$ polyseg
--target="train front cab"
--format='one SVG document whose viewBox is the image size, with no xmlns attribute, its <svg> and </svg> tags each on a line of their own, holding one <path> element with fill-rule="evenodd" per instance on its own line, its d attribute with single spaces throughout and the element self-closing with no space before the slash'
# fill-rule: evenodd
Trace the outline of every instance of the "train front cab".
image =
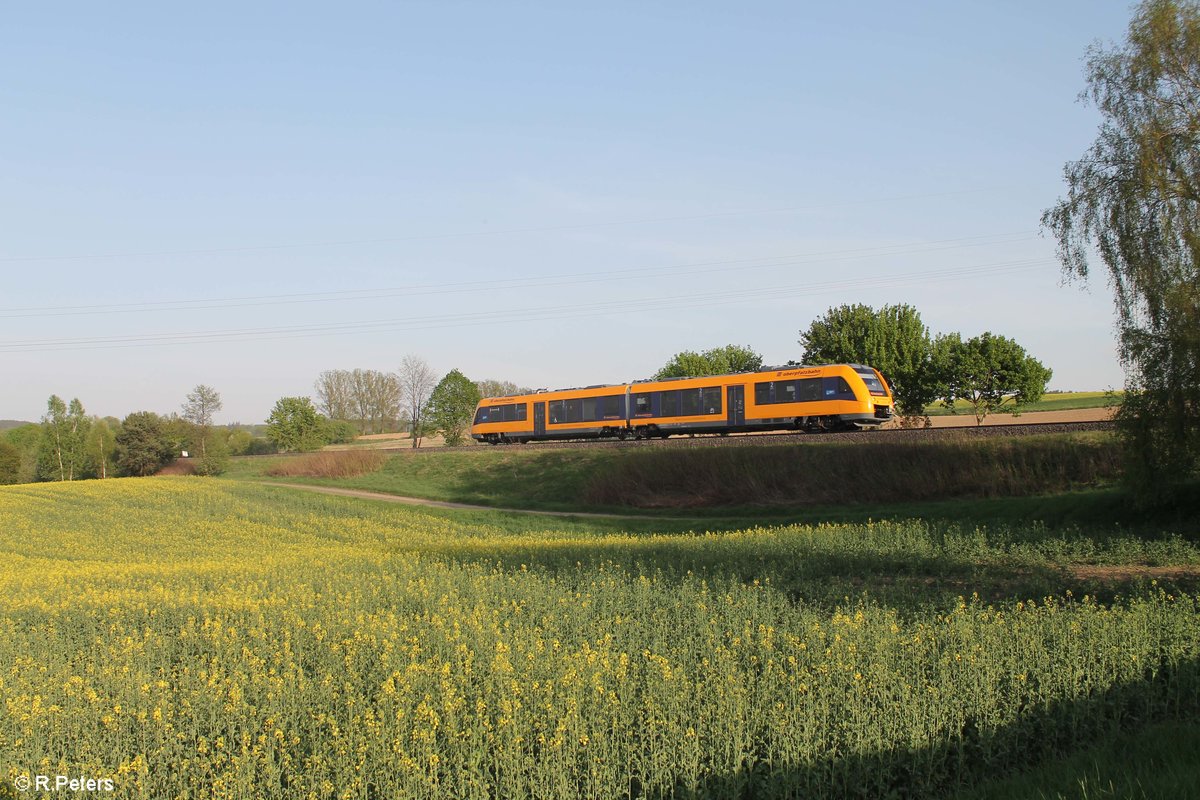
<svg viewBox="0 0 1200 800">
<path fill-rule="evenodd" d="M 881 375 L 872 368 L 860 365 L 833 365 L 820 367 L 795 367 L 755 374 L 746 392 L 746 424 L 761 429 L 792 427 L 813 431 L 875 428 L 893 417 L 891 393 Z"/>
<path fill-rule="evenodd" d="M 532 404 L 530 396 L 512 396 L 508 397 L 485 398 L 480 401 L 477 407 L 470 434 L 476 441 L 494 444 L 526 441 L 534 436 L 533 421 L 530 409 Z"/>
</svg>

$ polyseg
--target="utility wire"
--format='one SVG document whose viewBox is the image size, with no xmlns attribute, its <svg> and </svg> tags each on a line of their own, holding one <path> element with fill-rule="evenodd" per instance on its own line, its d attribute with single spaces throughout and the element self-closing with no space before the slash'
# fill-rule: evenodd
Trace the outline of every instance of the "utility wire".
<svg viewBox="0 0 1200 800">
<path fill-rule="evenodd" d="M 504 229 L 493 231 L 468 231 L 366 239 L 358 239 L 216 248 L 108 253 L 84 255 L 22 256 L 0 258 L 0 263 L 128 258 L 218 254 L 275 250 L 350 246 L 389 243 L 497 236 L 653 224 L 744 216 L 804 212 L 844 207 L 991 192 L 996 188 L 973 189 L 889 197 L 768 209 L 739 210 L 701 214 L 575 224 Z"/>
<path fill-rule="evenodd" d="M 839 292 L 849 289 L 878 289 L 917 283 L 960 280 L 1041 269 L 1058 262 L 1047 259 L 1028 259 L 954 269 L 931 270 L 896 275 L 807 283 L 798 286 L 749 288 L 663 297 L 631 298 L 566 306 L 561 305 L 516 309 L 508 309 L 310 325 L 231 329 L 177 333 L 166 332 L 123 336 L 47 339 L 0 343 L 0 353 L 20 353 L 71 350 L 91 350 L 165 346 L 185 344 L 242 342 L 416 330 L 563 319 L 623 313 L 733 305 L 748 301 Z"/>
<path fill-rule="evenodd" d="M 1033 233 L 1018 232 L 940 240 L 918 244 L 893 245 L 742 259 L 697 262 L 651 267 L 636 267 L 542 276 L 534 276 L 449 283 L 356 289 L 325 292 L 314 292 L 120 304 L 104 304 L 0 309 L 0 319 L 54 317 L 236 308 L 368 300 L 402 296 L 408 297 L 577 285 L 609 281 L 632 276 L 644 278 L 769 269 L 818 262 L 839 261 L 898 256 L 1021 242 L 1033 239 Z"/>
</svg>

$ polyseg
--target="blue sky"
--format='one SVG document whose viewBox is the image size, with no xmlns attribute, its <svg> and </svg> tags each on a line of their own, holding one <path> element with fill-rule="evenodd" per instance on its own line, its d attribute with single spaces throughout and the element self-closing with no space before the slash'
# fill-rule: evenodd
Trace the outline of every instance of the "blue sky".
<svg viewBox="0 0 1200 800">
<path fill-rule="evenodd" d="M 280 396 L 312 394 L 318 372 L 339 368 L 395 369 L 406 354 L 422 355 L 435 369 L 547 388 L 644 378 L 677 352 L 739 342 L 779 364 L 800 356 L 797 333 L 834 304 L 911 302 L 934 332 L 1008 334 L 1054 370 L 1053 388 L 1098 391 L 1123 383 L 1112 334 L 1112 296 L 1102 279 L 1064 287 L 1050 240 L 1039 236 L 1039 215 L 1062 194 L 1061 167 L 1084 152 L 1099 123 L 1094 108 L 1078 103 L 1087 45 L 1123 39 L 1130 7 L 1116 2 L 956 2 L 911 4 L 505 3 L 195 4 L 22 4 L 7 9 L 0 41 L 0 418 L 38 419 L 50 394 L 80 398 L 90 413 L 122 417 L 135 410 L 174 411 L 199 382 L 222 392 L 221 422 L 261 422 Z"/>
</svg>

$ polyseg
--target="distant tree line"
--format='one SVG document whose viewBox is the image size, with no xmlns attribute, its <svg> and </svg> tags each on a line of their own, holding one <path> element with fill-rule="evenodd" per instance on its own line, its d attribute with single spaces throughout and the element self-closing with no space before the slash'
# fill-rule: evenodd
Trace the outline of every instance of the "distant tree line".
<svg viewBox="0 0 1200 800">
<path fill-rule="evenodd" d="M 477 403 L 484 397 L 521 393 L 529 390 L 510 382 L 490 379 L 473 382 L 457 369 L 452 369 L 439 380 L 435 371 L 423 358 L 409 354 L 394 373 L 361 368 L 327 370 L 319 374 L 314 384 L 316 399 L 305 397 L 283 397 L 277 401 L 268 419 L 266 437 L 282 452 L 300 452 L 314 450 L 329 444 L 349 442 L 359 435 L 409 432 L 412 448 L 418 448 L 425 436 L 440 433 L 448 446 L 465 442 Z"/>
<path fill-rule="evenodd" d="M 88 415 L 78 397 L 68 402 L 52 394 L 40 423 L 20 425 L 0 433 L 0 484 L 46 481 L 67 481 L 124 476 L 150 475 L 186 452 L 191 456 L 194 473 L 211 476 L 224 471 L 229 456 L 264 449 L 249 432 L 232 427 L 215 427 L 212 416 L 221 409 L 220 394 L 210 387 L 200 385 L 187 395 L 180 414 L 165 416 L 149 411 L 134 412 L 121 419 Z"/>
</svg>

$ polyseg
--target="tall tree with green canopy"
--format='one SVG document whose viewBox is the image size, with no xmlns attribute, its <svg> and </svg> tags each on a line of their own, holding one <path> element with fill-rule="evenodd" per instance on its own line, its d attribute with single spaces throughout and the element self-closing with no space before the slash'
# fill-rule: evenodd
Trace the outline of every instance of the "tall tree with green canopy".
<svg viewBox="0 0 1200 800">
<path fill-rule="evenodd" d="M 69 405 L 56 395 L 51 395 L 47 404 L 47 412 L 42 419 L 42 438 L 39 459 L 39 473 L 44 480 L 67 481 L 83 478 L 87 465 L 87 440 L 91 422 L 79 400 L 74 398 Z"/>
<path fill-rule="evenodd" d="M 957 333 L 938 337 L 934 347 L 934 359 L 943 387 L 943 404 L 953 411 L 956 400 L 963 400 L 971 406 L 979 426 L 989 414 L 1002 410 L 1018 415 L 1021 407 L 1040 399 L 1053 372 L 1030 355 L 1014 340 L 987 332 L 964 342 Z"/>
<path fill-rule="evenodd" d="M 799 342 L 804 348 L 802 363 L 809 364 L 856 363 L 872 366 L 883 373 L 892 390 L 899 414 L 908 417 L 923 417 L 925 407 L 939 397 L 938 373 L 932 367 L 932 343 L 929 332 L 916 309 L 906 304 L 886 305 L 878 310 L 862 304 L 831 307 L 824 316 L 812 322 L 808 329 L 801 332 Z"/>
<path fill-rule="evenodd" d="M 209 436 L 215 414 L 222 409 L 222 403 L 220 395 L 214 388 L 201 384 L 187 394 L 182 408 L 183 418 L 196 426 L 201 453 L 202 457 L 206 456 Z"/>
<path fill-rule="evenodd" d="M 183 418 L 195 427 L 195 435 L 200 451 L 199 456 L 193 463 L 196 474 L 208 476 L 219 475 L 226 469 L 228 462 L 228 450 L 223 436 L 214 435 L 213 424 L 215 414 L 223 408 L 220 393 L 208 385 L 199 384 L 187 395 L 182 406 Z"/>
<path fill-rule="evenodd" d="M 1082 158 L 1065 165 L 1066 197 L 1042 214 L 1042 223 L 1057 239 L 1059 257 L 1068 277 L 1087 279 L 1093 248 L 1107 269 L 1108 280 L 1114 291 L 1120 354 L 1126 373 L 1125 397 L 1117 418 L 1126 453 L 1127 477 L 1144 503 L 1163 499 L 1200 467 L 1200 248 L 1200 5 L 1190 0 L 1146 0 L 1135 7 L 1125 43 L 1115 46 L 1094 45 L 1087 51 L 1085 100 L 1093 102 L 1103 116 L 1098 135 Z"/>
<path fill-rule="evenodd" d="M 132 412 L 122 421 L 120 432 L 116 435 L 115 442 L 117 450 L 117 465 L 122 474 L 130 476 L 141 476 L 152 475 L 171 460 L 175 452 L 166 434 L 163 419 L 153 412 Z"/>
<path fill-rule="evenodd" d="M 97 478 L 109 478 L 110 467 L 116 468 L 115 460 L 117 453 L 116 436 L 120 426 L 119 420 L 111 417 L 93 419 L 87 438 L 86 445 L 88 459 L 92 466 L 92 470 Z"/>
<path fill-rule="evenodd" d="M 762 356 L 750 348 L 745 346 L 731 344 L 713 348 L 700 353 L 684 351 L 677 354 L 655 373 L 654 378 L 659 380 L 684 377 L 696 377 L 754 371 L 761 369 L 763 362 Z"/>
<path fill-rule="evenodd" d="M 462 443 L 466 429 L 470 426 L 475 409 L 481 398 L 478 386 L 456 369 L 452 369 L 441 380 L 433 390 L 428 403 L 427 418 L 435 429 L 442 431 L 446 446 L 456 446 Z"/>
<path fill-rule="evenodd" d="M 308 397 L 283 397 L 277 401 L 267 421 L 266 436 L 282 451 L 298 451 L 302 452 L 316 450 L 326 444 L 325 423 Z"/>
</svg>

